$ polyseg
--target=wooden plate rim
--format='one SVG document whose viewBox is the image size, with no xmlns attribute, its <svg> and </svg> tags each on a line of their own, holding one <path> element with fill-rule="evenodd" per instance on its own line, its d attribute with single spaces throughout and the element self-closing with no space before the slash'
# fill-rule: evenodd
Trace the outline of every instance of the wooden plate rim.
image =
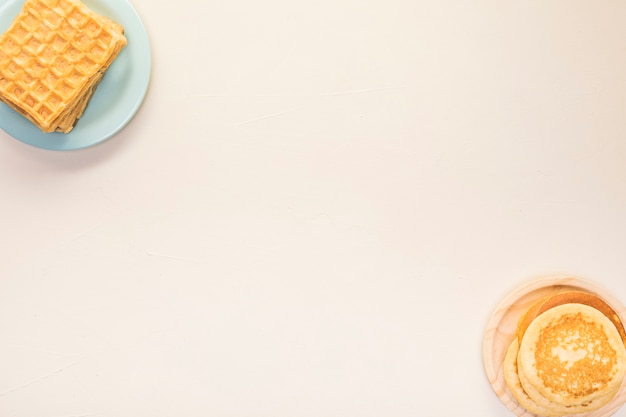
<svg viewBox="0 0 626 417">
<path fill-rule="evenodd" d="M 618 314 L 621 320 L 626 323 L 626 310 L 619 300 L 602 287 L 590 281 L 568 276 L 560 276 L 538 279 L 527 282 L 507 294 L 497 306 L 488 320 L 483 340 L 483 361 L 485 373 L 492 388 L 504 405 L 518 417 L 540 417 L 525 410 L 512 395 L 504 380 L 503 369 L 503 360 L 507 350 L 515 335 L 518 320 L 528 308 L 542 297 L 554 293 L 570 290 L 581 290 L 595 294 L 603 298 Z M 626 379 L 614 398 L 606 405 L 598 410 L 588 413 L 571 415 L 577 417 L 608 417 L 614 414 L 626 401 Z"/>
</svg>

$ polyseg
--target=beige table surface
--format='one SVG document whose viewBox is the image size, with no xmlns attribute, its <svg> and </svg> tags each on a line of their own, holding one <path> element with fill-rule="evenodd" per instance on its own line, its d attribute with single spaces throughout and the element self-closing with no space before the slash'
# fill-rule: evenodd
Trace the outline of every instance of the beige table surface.
<svg viewBox="0 0 626 417">
<path fill-rule="evenodd" d="M 482 337 L 491 312 L 506 294 L 529 279 L 553 275 L 569 275 L 592 280 L 626 303 L 626 3 L 619 1 L 566 1 L 280 0 L 132 1 L 148 29 L 153 55 L 152 81 L 145 102 L 129 125 L 109 141 L 85 150 L 57 153 L 28 146 L 0 131 L 0 417 L 143 417 L 188 416 L 243 417 L 388 417 L 513 416 L 491 390 L 482 367 Z"/>
</svg>

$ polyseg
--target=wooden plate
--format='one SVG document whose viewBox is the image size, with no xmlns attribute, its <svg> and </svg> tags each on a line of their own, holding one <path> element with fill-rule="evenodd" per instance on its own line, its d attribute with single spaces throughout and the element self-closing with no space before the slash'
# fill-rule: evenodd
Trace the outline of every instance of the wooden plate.
<svg viewBox="0 0 626 417">
<path fill-rule="evenodd" d="M 510 344 L 514 339 L 518 321 L 522 314 L 542 297 L 573 290 L 584 291 L 600 296 L 613 308 L 625 323 L 626 309 L 618 300 L 605 290 L 590 282 L 570 277 L 556 277 L 541 279 L 525 284 L 508 295 L 496 308 L 487 325 L 483 341 L 483 359 L 486 375 L 494 391 L 503 403 L 508 408 L 516 415 L 522 417 L 540 417 L 530 413 L 521 407 L 508 388 L 504 379 L 503 368 L 503 363 L 506 352 Z M 592 412 L 574 415 L 580 417 L 608 417 L 615 413 L 626 401 L 626 379 L 614 398 L 606 405 L 600 409 Z"/>
</svg>

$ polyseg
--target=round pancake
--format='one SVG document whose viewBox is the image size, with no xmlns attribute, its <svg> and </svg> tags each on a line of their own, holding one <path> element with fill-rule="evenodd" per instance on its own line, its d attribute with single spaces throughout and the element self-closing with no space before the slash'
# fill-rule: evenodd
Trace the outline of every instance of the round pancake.
<svg viewBox="0 0 626 417">
<path fill-rule="evenodd" d="M 607 302 L 597 295 L 581 291 L 568 291 L 544 297 L 534 304 L 519 320 L 516 335 L 520 344 L 527 328 L 537 316 L 550 309 L 559 305 L 573 303 L 584 304 L 595 308 L 609 318 L 615 326 L 618 331 L 623 342 L 626 344 L 626 330 L 623 325 L 619 316 L 616 312 Z"/>
<path fill-rule="evenodd" d="M 571 303 L 554 307 L 537 316 L 527 328 L 519 348 L 518 357 L 518 375 L 523 386 L 527 386 L 527 392 L 535 402 L 546 399 L 551 403 L 556 403 L 568 407 L 602 402 L 604 397 L 612 396 L 619 388 L 626 371 L 626 353 L 621 337 L 614 324 L 606 316 L 596 309 L 585 304 Z"/>
<path fill-rule="evenodd" d="M 505 356 L 503 369 L 504 373 L 504 379 L 512 394 L 522 408 L 523 407 L 526 411 L 539 416 L 550 417 L 562 417 L 564 414 L 538 404 L 532 400 L 524 390 L 519 379 L 517 361 L 519 344 L 517 338 L 515 338 L 509 347 Z"/>
<path fill-rule="evenodd" d="M 547 398 L 535 387 L 529 382 L 522 369 L 518 368 L 518 378 L 521 388 L 531 401 L 541 408 L 549 410 L 561 416 L 590 412 L 599 409 L 608 403 L 617 393 L 619 385 L 616 390 L 604 396 L 600 396 L 586 402 L 580 404 L 570 405 L 565 405 L 554 402 Z"/>
</svg>

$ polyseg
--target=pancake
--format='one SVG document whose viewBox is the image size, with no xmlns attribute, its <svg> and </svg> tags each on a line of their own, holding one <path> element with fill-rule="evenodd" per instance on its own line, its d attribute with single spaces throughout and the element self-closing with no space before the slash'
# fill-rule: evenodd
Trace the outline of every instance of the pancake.
<svg viewBox="0 0 626 417">
<path fill-rule="evenodd" d="M 608 403 L 617 395 L 626 372 L 626 331 L 618 314 L 607 302 L 597 295 L 582 291 L 562 291 L 540 299 L 520 317 L 514 338 L 506 353 L 503 365 L 504 380 L 514 398 L 523 409 L 538 416 L 553 417 L 582 414 L 598 410 Z"/>
<path fill-rule="evenodd" d="M 514 397 L 518 401 L 519 405 L 529 412 L 536 415 L 546 417 L 560 417 L 564 415 L 562 412 L 556 411 L 552 408 L 547 407 L 539 404 L 533 400 L 529 396 L 522 386 L 518 372 L 517 360 L 519 349 L 519 343 L 515 338 L 507 351 L 504 362 L 504 378 L 506 383 Z"/>
<path fill-rule="evenodd" d="M 548 406 L 552 403 L 560 404 L 570 410 L 578 406 L 599 408 L 611 399 L 619 388 L 626 372 L 626 354 L 621 337 L 613 322 L 597 309 L 584 304 L 570 303 L 551 308 L 536 317 L 524 332 L 517 359 L 518 373 L 522 387 L 534 402 Z"/>
<path fill-rule="evenodd" d="M 565 405 L 552 401 L 544 396 L 542 392 L 530 383 L 522 369 L 518 368 L 517 376 L 521 388 L 530 401 L 531 401 L 538 407 L 542 409 L 550 410 L 550 412 L 555 413 L 560 416 L 575 414 L 585 413 L 597 410 L 606 404 L 614 397 L 620 387 L 618 386 L 614 391 L 607 394 L 579 404 Z"/>
<path fill-rule="evenodd" d="M 581 291 L 568 291 L 548 296 L 543 298 L 536 303 L 520 318 L 516 334 L 519 343 L 521 343 L 522 338 L 527 328 L 537 316 L 550 309 L 559 305 L 573 303 L 584 304 L 595 308 L 605 315 L 615 326 L 618 331 L 623 342 L 626 346 L 626 332 L 619 316 L 611 306 L 607 302 L 597 295 Z"/>
</svg>

